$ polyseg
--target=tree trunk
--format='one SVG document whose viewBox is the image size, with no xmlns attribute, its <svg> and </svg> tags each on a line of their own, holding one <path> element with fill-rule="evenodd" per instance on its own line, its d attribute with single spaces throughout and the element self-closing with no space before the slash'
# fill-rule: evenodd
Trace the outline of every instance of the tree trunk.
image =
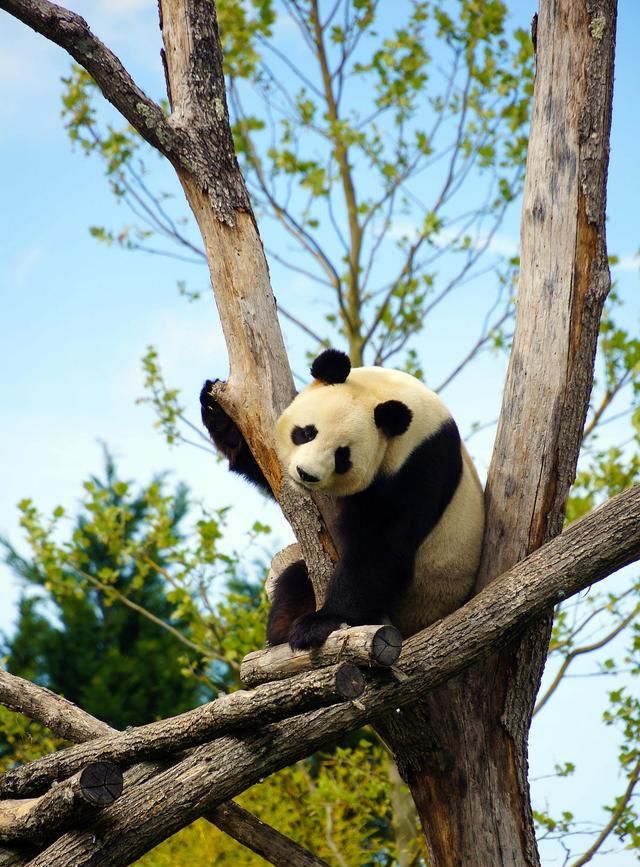
<svg viewBox="0 0 640 867">
<path fill-rule="evenodd" d="M 541 0 L 537 29 L 537 70 L 521 229 L 521 269 L 515 334 L 495 447 L 486 490 L 487 518 L 484 553 L 476 591 L 561 530 L 567 494 L 573 479 L 591 389 L 600 315 L 610 285 L 605 242 L 605 199 L 612 92 L 616 12 L 616 0 Z M 408 711 L 385 718 L 380 727 L 413 794 L 426 835 L 433 867 L 472 865 L 539 865 L 527 781 L 527 739 L 534 701 L 546 657 L 551 621 L 551 612 L 502 651 L 434 692 Z"/>
</svg>

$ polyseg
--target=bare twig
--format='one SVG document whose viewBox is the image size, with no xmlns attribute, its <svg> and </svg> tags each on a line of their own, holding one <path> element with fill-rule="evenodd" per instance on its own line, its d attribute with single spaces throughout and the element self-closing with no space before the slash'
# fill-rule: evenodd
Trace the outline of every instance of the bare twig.
<svg viewBox="0 0 640 867">
<path fill-rule="evenodd" d="M 81 577 L 105 594 L 111 595 L 124 605 L 171 634 L 178 641 L 199 654 L 207 658 L 217 658 L 218 656 L 215 652 L 201 645 L 194 643 L 175 627 L 160 618 L 151 611 L 136 603 L 113 586 L 104 583 L 89 573 L 74 566 L 73 570 Z"/>
<path fill-rule="evenodd" d="M 640 777 L 640 762 L 637 762 L 628 779 L 628 784 L 624 793 L 617 801 L 615 807 L 612 811 L 610 820 L 603 828 L 592 845 L 576 860 L 571 865 L 571 867 L 582 867 L 589 862 L 598 851 L 608 836 L 612 833 L 630 801 Z"/>
<path fill-rule="evenodd" d="M 537 702 L 533 711 L 534 715 L 540 711 L 556 691 L 570 666 L 574 660 L 580 656 L 593 652 L 605 646 L 615 638 L 631 623 L 636 619 L 640 610 L 640 605 L 637 605 L 630 613 L 617 624 L 615 628 L 611 630 L 599 640 L 587 645 L 572 649 L 564 658 L 552 682 L 544 694 Z"/>
</svg>

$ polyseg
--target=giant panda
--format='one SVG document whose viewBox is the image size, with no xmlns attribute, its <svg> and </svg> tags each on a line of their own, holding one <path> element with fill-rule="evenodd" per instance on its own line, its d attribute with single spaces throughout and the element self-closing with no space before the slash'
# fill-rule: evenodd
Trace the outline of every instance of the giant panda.
<svg viewBox="0 0 640 867">
<path fill-rule="evenodd" d="M 390 620 L 407 637 L 456 609 L 469 598 L 479 563 L 484 526 L 484 507 L 481 483 L 451 415 L 437 395 L 408 373 L 379 367 L 352 368 L 348 356 L 330 348 L 316 358 L 310 370 L 314 381 L 296 396 L 276 422 L 276 449 L 290 483 L 337 498 L 336 539 L 340 557 L 329 583 L 324 604 L 316 612 L 314 595 L 304 561 L 293 562 L 277 579 L 267 626 L 268 644 L 289 643 L 294 650 L 319 647 L 331 632 L 343 625 L 375 624 Z M 271 495 L 270 488 L 238 429 L 209 393 L 211 382 L 207 380 L 200 396 L 203 421 L 216 446 L 228 458 L 230 469 L 240 473 Z"/>
</svg>

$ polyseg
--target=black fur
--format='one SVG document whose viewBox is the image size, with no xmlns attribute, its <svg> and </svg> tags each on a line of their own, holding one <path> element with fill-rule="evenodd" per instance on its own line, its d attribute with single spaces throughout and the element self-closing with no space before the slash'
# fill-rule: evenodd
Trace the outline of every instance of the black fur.
<svg viewBox="0 0 640 867">
<path fill-rule="evenodd" d="M 214 382 L 207 379 L 200 393 L 201 415 L 203 423 L 216 447 L 228 460 L 229 468 L 255 484 L 265 493 L 273 497 L 273 493 L 241 433 L 233 421 L 209 392 Z"/>
<path fill-rule="evenodd" d="M 288 642 L 289 632 L 292 622 L 304 615 L 315 611 L 315 596 L 306 565 L 303 560 L 299 560 L 287 567 L 281 574 L 276 581 L 272 603 L 267 622 L 267 641 L 271 646 Z"/>
<path fill-rule="evenodd" d="M 291 432 L 291 440 L 296 445 L 301 445 L 313 441 L 317 435 L 317 428 L 313 425 L 307 425 L 304 427 L 294 426 Z"/>
<path fill-rule="evenodd" d="M 311 374 L 314 379 L 321 381 L 327 384 L 336 384 L 345 382 L 351 370 L 351 365 L 349 357 L 344 353 L 335 349 L 327 349 L 320 354 L 314 361 L 310 370 Z"/>
<path fill-rule="evenodd" d="M 342 556 L 330 580 L 324 605 L 316 612 L 302 616 L 291 627 L 288 640 L 293 649 L 319 647 L 339 624 L 359 625 L 380 623 L 390 612 L 413 578 L 415 557 L 418 548 L 439 520 L 458 486 L 462 472 L 462 461 L 460 437 L 454 421 L 450 419 L 431 437 L 419 446 L 395 475 L 377 477 L 369 488 L 361 493 L 339 499 L 338 536 Z"/>
<path fill-rule="evenodd" d="M 340 446 L 335 451 L 334 458 L 335 472 L 339 474 L 344 474 L 349 471 L 352 465 L 350 454 L 350 446 Z"/>
<path fill-rule="evenodd" d="M 376 406 L 374 410 L 374 420 L 377 427 L 388 437 L 398 436 L 406 432 L 408 429 L 412 419 L 412 410 L 402 402 L 397 400 L 389 400 Z"/>
</svg>

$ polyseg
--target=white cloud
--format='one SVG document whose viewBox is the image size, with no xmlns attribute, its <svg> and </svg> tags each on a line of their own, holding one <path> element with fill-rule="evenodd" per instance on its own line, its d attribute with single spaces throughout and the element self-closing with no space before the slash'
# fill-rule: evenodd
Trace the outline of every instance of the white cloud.
<svg viewBox="0 0 640 867">
<path fill-rule="evenodd" d="M 17 251 L 5 271 L 6 275 L 4 279 L 5 285 L 15 291 L 20 291 L 28 287 L 31 281 L 33 273 L 43 258 L 45 252 L 42 246 L 38 245 L 32 245 Z"/>
<path fill-rule="evenodd" d="M 625 272 L 640 272 L 640 253 L 630 255 L 621 257 L 616 264 L 612 265 L 613 270 Z"/>
<path fill-rule="evenodd" d="M 148 10 L 153 10 L 154 17 L 157 17 L 157 4 L 152 0 L 74 0 L 73 11 L 85 18 L 91 27 L 98 26 L 99 22 L 133 16 Z"/>
<path fill-rule="evenodd" d="M 0 143 L 4 144 L 15 139 L 23 139 L 59 127 L 59 107 L 57 96 L 62 66 L 63 56 L 59 49 L 43 37 L 34 33 L 20 22 L 6 15 L 0 19 L 0 100 L 3 121 L 0 127 Z"/>
<path fill-rule="evenodd" d="M 505 233 L 496 232 L 490 237 L 486 234 L 471 235 L 471 247 L 476 250 L 486 247 L 487 251 L 497 255 L 510 257 L 515 255 L 519 248 L 518 240 Z M 410 242 L 416 241 L 423 226 L 418 223 L 409 219 L 399 219 L 394 222 L 388 233 L 389 237 L 398 240 L 404 238 L 408 238 Z M 445 248 L 460 238 L 460 230 L 451 226 L 443 228 L 432 240 L 432 244 L 440 249 Z"/>
<path fill-rule="evenodd" d="M 274 40 L 279 46 L 284 42 L 296 42 L 300 36 L 300 28 L 291 15 L 281 8 L 278 13 L 273 29 Z"/>
<path fill-rule="evenodd" d="M 0 85 L 8 89 L 9 86 L 22 88 L 26 85 L 42 85 L 42 75 L 44 68 L 51 63 L 51 56 L 54 52 L 49 43 L 42 37 L 37 36 L 29 30 L 20 22 L 5 18 L 0 23 L 0 36 L 2 40 L 2 52 L 0 52 Z M 27 55 L 29 60 L 25 62 Z"/>
<path fill-rule="evenodd" d="M 519 245 L 518 241 L 511 237 L 502 233 L 496 233 L 489 241 L 488 250 L 493 253 L 504 256 L 511 257 L 517 254 L 519 249 Z M 487 238 L 475 241 L 477 246 L 481 246 Z"/>
<path fill-rule="evenodd" d="M 485 234 L 471 235 L 471 248 L 475 250 L 486 248 L 487 251 L 496 255 L 510 257 L 515 255 L 518 251 L 519 243 L 512 237 L 504 233 L 496 232 L 491 236 Z M 434 240 L 434 244 L 439 248 L 443 248 L 451 244 L 459 238 L 460 231 L 452 227 L 445 227 L 437 236 Z"/>
<path fill-rule="evenodd" d="M 130 346 L 129 352 L 123 352 L 123 347 L 118 348 L 122 364 L 114 368 L 111 383 L 107 386 L 110 394 L 132 403 L 143 394 L 141 360 L 146 346 L 153 345 L 158 349 L 162 371 L 168 386 L 180 388 L 186 403 L 192 397 L 194 402 L 204 378 L 225 377 L 228 369 L 227 353 L 220 325 L 214 310 L 204 300 L 194 305 L 155 311 L 143 322 L 144 331 L 137 334 L 135 344 Z"/>
</svg>

